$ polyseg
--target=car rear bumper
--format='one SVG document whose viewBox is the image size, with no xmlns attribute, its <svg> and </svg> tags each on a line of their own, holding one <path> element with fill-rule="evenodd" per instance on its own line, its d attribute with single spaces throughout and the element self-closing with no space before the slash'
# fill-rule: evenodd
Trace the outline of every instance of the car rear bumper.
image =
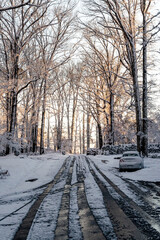
<svg viewBox="0 0 160 240">
<path fill-rule="evenodd" d="M 119 169 L 122 170 L 126 170 L 129 169 L 127 170 L 134 169 L 141 169 L 142 168 L 142 164 L 141 163 L 137 163 L 135 164 L 125 164 L 119 165 Z"/>
</svg>

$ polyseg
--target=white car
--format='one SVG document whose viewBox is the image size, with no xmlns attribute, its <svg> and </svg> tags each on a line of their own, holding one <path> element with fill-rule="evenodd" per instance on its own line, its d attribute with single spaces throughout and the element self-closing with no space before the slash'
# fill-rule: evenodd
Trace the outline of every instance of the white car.
<svg viewBox="0 0 160 240">
<path fill-rule="evenodd" d="M 129 152 L 124 152 L 122 156 L 119 161 L 119 171 L 127 170 L 131 170 L 134 169 L 132 170 L 140 169 L 144 168 L 144 160 L 139 154 L 137 151 L 127 151 Z"/>
</svg>

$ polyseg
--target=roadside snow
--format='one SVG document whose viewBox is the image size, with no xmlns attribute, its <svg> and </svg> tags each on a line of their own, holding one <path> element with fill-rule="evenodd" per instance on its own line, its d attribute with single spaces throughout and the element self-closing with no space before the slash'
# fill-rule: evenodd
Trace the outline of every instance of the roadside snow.
<svg viewBox="0 0 160 240">
<path fill-rule="evenodd" d="M 54 179 L 54 177 L 62 165 L 66 157 L 59 154 L 48 154 L 40 156 L 17 156 L 11 155 L 3 157 L 0 157 L 0 163 L 1 169 L 5 169 L 9 171 L 9 176 L 5 176 L 0 179 L 0 226 L 1 240 L 12 239 L 20 224 L 28 211 L 30 207 L 36 199 L 39 194 L 43 192 L 44 188 L 38 188 Z M 25 181 L 34 179 L 38 179 L 34 181 Z"/>
<path fill-rule="evenodd" d="M 132 180 L 141 181 L 158 182 L 160 182 L 160 158 L 155 159 L 153 158 L 145 158 L 144 162 L 145 166 L 145 168 L 135 172 L 123 172 L 121 175 L 122 177 L 127 178 Z"/>
<path fill-rule="evenodd" d="M 114 158 L 116 156 L 112 155 L 105 156 L 103 155 L 99 155 L 95 157 L 91 156 L 88 157 L 98 166 L 98 167 L 114 184 L 118 186 L 118 188 L 122 191 L 130 198 L 139 205 L 143 205 L 143 203 L 139 197 L 128 185 L 124 180 L 129 179 L 136 182 L 139 181 L 146 181 L 153 182 L 160 181 L 160 159 L 155 159 L 149 158 L 144 160 L 145 168 L 143 169 L 131 172 L 119 172 L 119 160 Z M 113 190 L 112 192 L 112 188 L 109 188 L 109 192 L 114 195 L 114 198 L 119 197 Z M 101 175 L 97 173 L 103 182 L 106 182 Z M 140 189 L 145 192 L 145 189 Z"/>
<path fill-rule="evenodd" d="M 0 157 L 0 165 L 2 169 L 7 169 L 9 173 L 10 176 L 6 176 L 5 178 L 0 179 L 0 197 L 17 192 L 22 192 L 36 188 L 42 185 L 47 183 L 53 179 L 55 175 L 62 165 L 64 160 L 66 157 L 59 154 L 45 154 L 47 155 L 37 156 L 21 156 L 21 155 L 17 157 L 13 155 L 6 156 L 4 157 Z M 25 182 L 28 180 L 34 179 L 37 178 L 37 180 L 32 182 Z"/>
</svg>

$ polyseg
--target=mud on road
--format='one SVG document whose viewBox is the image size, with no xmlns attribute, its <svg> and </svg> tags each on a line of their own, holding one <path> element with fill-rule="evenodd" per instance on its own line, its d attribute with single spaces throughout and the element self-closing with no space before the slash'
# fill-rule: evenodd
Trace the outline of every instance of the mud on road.
<svg viewBox="0 0 160 240">
<path fill-rule="evenodd" d="M 55 177 L 53 181 L 47 185 L 43 193 L 39 195 L 19 227 L 14 237 L 14 240 L 22 239 L 32 240 L 49 239 L 62 240 L 70 239 L 79 240 L 101 240 L 106 239 L 110 240 L 119 239 L 128 239 L 143 240 L 151 239 L 156 240 L 160 239 L 160 211 L 158 211 L 158 207 L 160 204 L 160 196 L 159 187 L 141 182 L 139 185 L 127 180 L 123 180 L 131 190 L 135 192 L 141 201 L 140 205 L 131 199 L 115 184 L 105 175 L 103 173 L 89 157 L 81 156 L 69 156 L 65 161 L 62 167 Z M 146 190 L 145 193 L 141 190 L 143 186 Z"/>
</svg>

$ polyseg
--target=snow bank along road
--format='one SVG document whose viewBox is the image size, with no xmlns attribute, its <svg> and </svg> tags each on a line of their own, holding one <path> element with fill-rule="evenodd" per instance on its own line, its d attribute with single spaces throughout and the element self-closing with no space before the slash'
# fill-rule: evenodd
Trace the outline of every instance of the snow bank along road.
<svg viewBox="0 0 160 240">
<path fill-rule="evenodd" d="M 120 184 L 116 184 L 111 178 L 104 174 L 92 160 L 88 157 L 81 155 L 79 156 L 71 156 L 67 157 L 64 163 L 52 182 L 43 187 L 43 192 L 39 193 L 34 201 L 30 207 L 27 214 L 23 219 L 13 239 L 41 240 L 62 240 L 66 239 L 81 240 L 101 240 L 106 239 L 110 240 L 119 239 L 133 239 L 137 240 L 154 239 L 152 240 L 160 239 L 160 188 L 154 184 L 148 184 L 144 182 L 136 183 L 122 178 L 118 176 Z M 17 212 L 21 210 L 19 208 Z"/>
</svg>

